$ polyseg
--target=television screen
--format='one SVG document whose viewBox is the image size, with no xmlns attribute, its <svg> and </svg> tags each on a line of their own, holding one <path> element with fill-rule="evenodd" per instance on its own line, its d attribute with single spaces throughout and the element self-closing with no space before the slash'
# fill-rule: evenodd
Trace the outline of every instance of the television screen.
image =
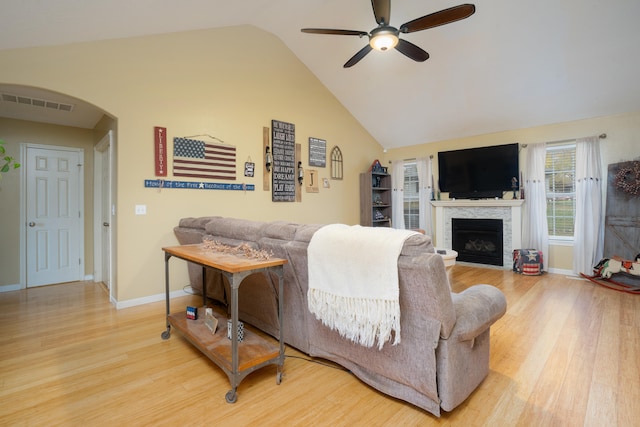
<svg viewBox="0 0 640 427">
<path fill-rule="evenodd" d="M 450 198 L 487 198 L 502 197 L 503 192 L 513 190 L 512 181 L 514 177 L 519 180 L 519 167 L 518 143 L 511 144 L 465 149 L 442 152 L 438 152 L 439 182 L 439 189 L 443 192 L 448 192 Z M 516 191 L 519 187 L 519 181 L 516 184 Z"/>
</svg>

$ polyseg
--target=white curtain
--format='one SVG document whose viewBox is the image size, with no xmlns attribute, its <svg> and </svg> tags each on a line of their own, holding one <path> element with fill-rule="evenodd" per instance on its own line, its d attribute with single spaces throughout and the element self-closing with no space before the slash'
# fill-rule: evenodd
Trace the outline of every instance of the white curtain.
<svg viewBox="0 0 640 427">
<path fill-rule="evenodd" d="M 404 214 L 404 162 L 401 160 L 392 161 L 392 228 L 405 229 Z"/>
<path fill-rule="evenodd" d="M 536 249 L 542 252 L 545 259 L 544 266 L 546 271 L 548 265 L 549 249 L 548 227 L 546 207 L 545 174 L 546 143 L 540 143 L 538 144 L 529 144 L 527 151 L 525 181 L 525 199 L 523 213 L 523 233 L 522 240 L 524 248 L 532 249 Z"/>
<path fill-rule="evenodd" d="M 601 165 L 599 139 L 596 135 L 591 137 L 576 139 L 576 174 L 575 179 L 576 205 L 573 253 L 573 270 L 575 274 L 584 273 L 589 275 L 593 274 L 593 268 L 602 257 L 603 253 L 603 235 L 604 231 L 602 209 L 602 190 Z"/>
<path fill-rule="evenodd" d="M 425 157 L 421 158 L 418 158 L 416 162 L 419 186 L 419 228 L 425 231 L 426 235 L 433 236 L 432 229 L 432 210 L 430 202 L 433 192 L 431 176 L 432 176 L 431 160 Z"/>
</svg>

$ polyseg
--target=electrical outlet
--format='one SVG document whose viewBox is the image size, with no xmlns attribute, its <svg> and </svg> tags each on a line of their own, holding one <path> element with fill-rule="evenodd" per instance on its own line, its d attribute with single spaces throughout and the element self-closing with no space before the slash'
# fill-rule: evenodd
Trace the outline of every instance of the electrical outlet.
<svg viewBox="0 0 640 427">
<path fill-rule="evenodd" d="M 136 205 L 135 208 L 135 214 L 138 215 L 146 215 L 146 205 Z"/>
</svg>

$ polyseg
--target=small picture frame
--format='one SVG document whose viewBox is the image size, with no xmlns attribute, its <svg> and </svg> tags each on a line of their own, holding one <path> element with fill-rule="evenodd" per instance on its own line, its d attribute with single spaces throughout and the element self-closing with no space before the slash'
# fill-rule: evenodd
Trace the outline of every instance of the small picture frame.
<svg viewBox="0 0 640 427">
<path fill-rule="evenodd" d="M 244 169 L 244 176 L 248 177 L 252 177 L 254 176 L 255 164 L 256 163 L 250 162 L 245 162 Z"/>
</svg>

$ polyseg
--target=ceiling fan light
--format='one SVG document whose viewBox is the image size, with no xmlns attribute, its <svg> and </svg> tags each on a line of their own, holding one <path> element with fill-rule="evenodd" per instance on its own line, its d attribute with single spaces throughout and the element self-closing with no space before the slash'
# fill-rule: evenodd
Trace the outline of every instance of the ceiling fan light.
<svg viewBox="0 0 640 427">
<path fill-rule="evenodd" d="M 370 39 L 370 46 L 374 49 L 380 51 L 385 51 L 394 48 L 398 43 L 398 37 L 395 33 L 388 31 L 383 32 L 379 32 L 373 35 Z"/>
</svg>

